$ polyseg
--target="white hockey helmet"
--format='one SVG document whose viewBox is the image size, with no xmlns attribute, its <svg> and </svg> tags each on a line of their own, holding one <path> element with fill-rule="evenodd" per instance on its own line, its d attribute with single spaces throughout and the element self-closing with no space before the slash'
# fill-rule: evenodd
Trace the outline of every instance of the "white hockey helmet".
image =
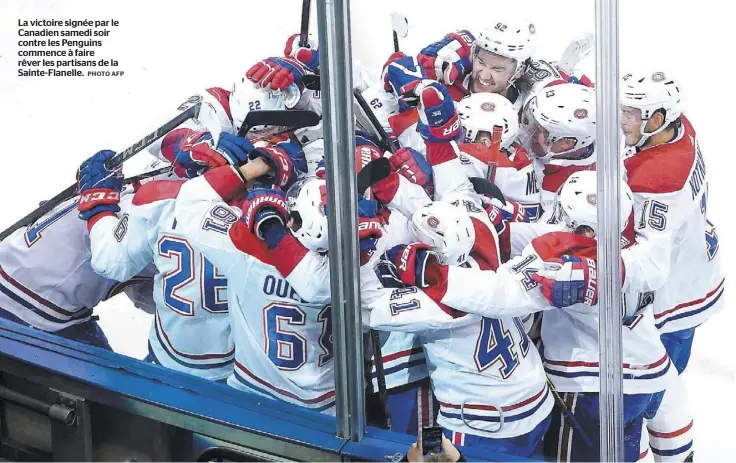
<svg viewBox="0 0 736 463">
<path fill-rule="evenodd" d="M 236 130 L 240 129 L 248 113 L 253 110 L 286 110 L 283 93 L 267 90 L 256 85 L 247 79 L 243 78 L 240 82 L 235 82 L 230 98 L 230 108 Z M 285 127 L 263 125 L 252 127 L 248 134 L 248 138 L 258 138 L 267 137 L 281 130 L 285 129 Z"/>
<path fill-rule="evenodd" d="M 471 48 L 471 57 L 475 57 L 480 49 L 484 50 L 497 55 L 516 60 L 516 70 L 509 82 L 512 82 L 519 78 L 523 73 L 534 52 L 535 45 L 533 39 L 536 32 L 534 24 L 528 21 L 520 20 L 504 20 L 491 27 L 484 29 L 477 34 Z"/>
<path fill-rule="evenodd" d="M 594 90 L 586 86 L 570 83 L 564 83 L 540 89 L 527 103 L 523 110 L 521 118 L 521 129 L 519 137 L 525 148 L 539 158 L 545 160 L 562 155 L 566 155 L 590 146 L 594 143 L 596 131 L 596 98 Z M 561 140 L 575 141 L 571 148 L 560 151 L 554 151 L 554 144 Z"/>
<path fill-rule="evenodd" d="M 475 230 L 471 219 L 461 201 L 457 206 L 447 201 L 441 200 L 422 207 L 415 211 L 411 219 L 412 226 L 419 240 L 431 246 L 433 251 L 437 253 L 442 264 L 449 265 L 460 265 L 467 260 L 475 240 Z"/>
<path fill-rule="evenodd" d="M 558 222 L 563 223 L 572 231 L 576 231 L 579 227 L 584 226 L 590 227 L 597 234 L 597 172 L 588 170 L 576 172 L 570 175 L 560 188 L 556 196 L 554 210 Z M 633 195 L 628 185 L 622 180 L 620 186 L 620 232 L 625 230 L 633 210 Z"/>
<path fill-rule="evenodd" d="M 641 146 L 652 136 L 664 130 L 682 115 L 680 90 L 676 81 L 670 78 L 662 71 L 646 74 L 626 74 L 622 79 L 620 92 L 621 103 L 623 107 L 635 108 L 641 110 L 641 128 L 642 138 L 635 146 Z M 663 111 L 665 119 L 662 125 L 654 131 L 649 133 L 645 132 L 645 126 L 654 113 L 659 110 Z"/>
<path fill-rule="evenodd" d="M 501 127 L 501 136 L 500 145 L 502 149 L 508 149 L 515 140 L 519 131 L 518 115 L 511 102 L 505 97 L 499 94 L 483 92 L 470 94 L 457 103 L 456 107 L 464 132 L 464 142 L 469 143 L 474 143 L 479 132 L 483 131 L 493 134 L 495 127 Z"/>
<path fill-rule="evenodd" d="M 308 249 L 318 252 L 327 252 L 329 244 L 328 237 L 328 223 L 325 208 L 326 181 L 315 177 L 308 177 L 294 183 L 289 189 L 286 195 L 287 210 L 290 218 L 294 220 L 294 225 L 291 229 L 292 234 Z"/>
</svg>

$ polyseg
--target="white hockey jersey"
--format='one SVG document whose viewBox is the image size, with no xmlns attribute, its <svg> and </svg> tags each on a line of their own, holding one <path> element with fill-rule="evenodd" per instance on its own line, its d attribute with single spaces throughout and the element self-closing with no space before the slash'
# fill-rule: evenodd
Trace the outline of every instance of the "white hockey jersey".
<svg viewBox="0 0 736 463">
<path fill-rule="evenodd" d="M 634 195 L 634 207 L 636 223 L 636 245 L 621 252 L 626 271 L 622 288 L 627 292 L 642 292 L 656 291 L 654 308 L 656 327 L 663 332 L 673 332 L 698 326 L 723 306 L 724 275 L 721 270 L 718 235 L 707 214 L 708 186 L 704 159 L 697 143 L 694 129 L 688 120 L 682 115 L 682 126 L 675 138 L 669 143 L 649 148 L 628 157 L 624 161 L 628 182 Z"/>
<path fill-rule="evenodd" d="M 388 390 L 418 382 L 429 376 L 424 352 L 420 340 L 412 333 L 396 331 L 379 333 L 382 343 L 381 350 L 386 386 Z M 376 249 L 368 263 L 361 267 L 361 276 L 366 275 L 366 283 L 370 289 L 375 281 L 374 267 L 383 253 L 394 246 L 415 241 L 415 237 L 408 217 L 397 211 L 384 211 L 380 214 L 384 222 L 383 234 L 376 244 Z M 415 190 L 406 183 L 402 183 L 406 188 L 399 187 L 394 199 L 410 204 L 410 208 L 416 205 L 411 201 L 402 201 L 398 199 Z M 373 385 L 373 391 L 378 391 L 377 373 L 375 358 L 371 358 L 371 377 Z M 408 182 L 404 177 L 399 176 L 401 182 Z M 363 282 L 361 278 L 361 287 Z"/>
<path fill-rule="evenodd" d="M 135 194 L 131 205 L 120 218 L 108 216 L 97 220 L 90 232 L 92 252 L 92 268 L 106 278 L 124 281 L 151 263 L 158 269 L 154 279 L 154 296 L 156 310 L 148 341 L 149 351 L 158 363 L 169 368 L 213 380 L 223 380 L 233 372 L 234 346 L 231 334 L 227 294 L 227 280 L 214 264 L 192 246 L 174 215 L 175 202 L 183 181 L 155 181 L 144 184 Z"/>
<path fill-rule="evenodd" d="M 193 247 L 216 265 L 230 282 L 228 294 L 235 345 L 235 368 L 227 383 L 233 387 L 321 412 L 334 413 L 335 393 L 329 277 L 326 257 L 306 250 L 293 236 L 287 233 L 278 248 L 269 251 L 265 243 L 254 237 L 240 219 L 241 211 L 224 202 L 246 189 L 240 177 L 229 165 L 208 171 L 201 177 L 190 180 L 181 187 L 176 204 L 176 214 L 181 232 Z"/>
<path fill-rule="evenodd" d="M 362 300 L 365 320 L 373 327 L 415 333 L 421 341 L 425 350 L 434 392 L 440 404 L 438 423 L 449 430 L 492 438 L 504 438 L 522 435 L 534 429 L 550 412 L 553 404 L 539 354 L 527 335 L 521 319 L 513 315 L 490 318 L 461 314 L 433 301 L 430 296 L 416 288 L 391 290 L 382 287 L 375 276 L 371 287 L 371 276 L 362 271 Z M 469 198 L 458 199 L 467 210 L 475 227 L 475 242 L 467 263 L 475 268 L 496 269 L 501 264 L 496 233 L 485 212 L 478 203 Z M 528 305 L 518 307 L 524 315 L 533 312 Z"/>
<path fill-rule="evenodd" d="M 599 392 L 598 308 L 579 304 L 563 309 L 556 309 L 550 305 L 531 276 L 542 268 L 544 261 L 566 254 L 595 258 L 596 240 L 565 232 L 554 232 L 534 239 L 521 255 L 504 264 L 494 273 L 450 266 L 446 287 L 440 301 L 450 307 L 487 317 L 520 316 L 532 312 L 546 310 L 542 320 L 542 351 L 545 370 L 559 391 L 568 392 Z M 654 297 L 649 293 L 641 295 L 624 294 L 622 311 L 632 315 L 626 318 L 622 327 L 624 394 L 653 393 L 665 390 L 666 384 L 676 372 L 661 342 L 655 326 L 652 308 Z"/>
<path fill-rule="evenodd" d="M 98 303 L 111 297 L 130 285 L 142 284 L 150 278 L 139 277 L 134 274 L 124 283 L 103 277 L 95 273 L 90 264 L 90 242 L 86 222 L 78 217 L 77 205 L 78 197 L 74 197 L 62 203 L 30 226 L 17 230 L 0 243 L 0 308 L 6 310 L 30 325 L 45 331 L 54 332 L 70 326 L 88 321 L 92 315 L 93 309 Z M 123 194 L 120 204 L 124 211 L 129 206 L 132 196 Z M 145 301 L 133 301 L 140 305 L 145 305 Z"/>
<path fill-rule="evenodd" d="M 455 319 L 450 310 L 437 305 L 431 298 L 417 288 L 385 289 L 376 279 L 373 290 L 369 290 L 365 280 L 363 300 L 364 321 L 377 329 L 415 333 L 425 350 L 434 393 L 440 404 L 438 424 L 449 430 L 491 438 L 507 438 L 527 434 L 548 416 L 553 406 L 553 400 L 548 388 L 539 354 L 529 339 L 519 318 L 507 317 L 491 319 L 468 314 Z"/>
</svg>

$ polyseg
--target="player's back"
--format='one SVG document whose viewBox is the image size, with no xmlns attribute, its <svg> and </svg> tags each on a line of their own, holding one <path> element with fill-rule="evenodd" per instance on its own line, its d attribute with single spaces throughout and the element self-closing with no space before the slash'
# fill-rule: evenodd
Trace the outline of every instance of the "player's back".
<svg viewBox="0 0 736 463">
<path fill-rule="evenodd" d="M 78 218 L 77 205 L 78 197 L 74 197 L 61 204 L 32 225 L 18 230 L 0 243 L 0 307 L 33 326 L 48 331 L 55 331 L 90 320 L 93 309 L 98 303 L 113 294 L 120 283 L 103 277 L 95 273 L 90 264 L 90 245 L 86 222 Z M 121 197 L 121 205 L 124 209 L 130 201 L 131 195 Z"/>
<path fill-rule="evenodd" d="M 234 372 L 227 383 L 234 387 L 255 392 L 273 398 L 321 412 L 334 413 L 335 393 L 333 359 L 331 309 L 329 305 L 308 303 L 301 298 L 276 268 L 254 257 L 250 262 L 246 283 L 230 291 L 230 298 L 237 298 L 237 303 L 231 303 L 233 334 L 236 346 L 236 358 Z"/>
<path fill-rule="evenodd" d="M 539 354 L 529 339 L 520 318 L 487 318 L 474 315 L 466 315 L 447 328 L 422 333 L 420 338 L 423 342 L 435 394 L 440 404 L 438 423 L 454 431 L 495 438 L 513 437 L 530 432 L 547 417 L 553 405 Z"/>
<path fill-rule="evenodd" d="M 153 182 L 143 186 L 134 199 L 133 206 L 145 209 L 148 227 L 145 232 L 157 272 L 154 278 L 154 300 L 157 308 L 149 335 L 149 350 L 157 362 L 167 367 L 210 379 L 219 380 L 225 379 L 232 371 L 234 356 L 234 345 L 231 337 L 227 293 L 227 280 L 209 260 L 195 250 L 178 228 L 174 215 L 175 197 L 180 182 Z"/>
</svg>

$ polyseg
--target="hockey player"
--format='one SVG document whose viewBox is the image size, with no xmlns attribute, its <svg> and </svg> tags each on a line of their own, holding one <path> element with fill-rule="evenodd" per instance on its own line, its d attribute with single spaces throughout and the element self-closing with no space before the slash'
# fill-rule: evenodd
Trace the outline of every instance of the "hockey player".
<svg viewBox="0 0 736 463">
<path fill-rule="evenodd" d="M 432 281 L 432 277 L 423 275 L 422 271 L 433 257 L 429 243 L 440 261 L 447 264 L 469 266 L 492 270 L 499 267 L 499 251 L 493 225 L 479 203 L 470 198 L 458 196 L 433 203 L 416 211 L 411 221 L 415 232 L 425 242 L 395 247 L 385 254 L 378 271 L 382 283 L 366 284 L 368 277 L 364 274 L 363 308 L 370 311 L 370 324 L 374 327 L 415 333 L 422 342 L 426 353 L 434 392 L 440 404 L 438 422 L 455 445 L 484 446 L 504 454 L 523 457 L 541 457 L 541 439 L 549 424 L 549 414 L 553 404 L 539 356 L 534 346 L 529 341 L 521 321 L 512 315 L 490 319 L 456 312 L 432 301 L 432 295 L 420 289 Z"/>
<path fill-rule="evenodd" d="M 398 97 L 410 94 L 418 81 L 423 78 L 436 80 L 448 86 L 454 100 L 458 101 L 468 94 L 485 92 L 498 93 L 508 98 L 518 111 L 532 93 L 539 88 L 558 82 L 574 82 L 592 86 L 590 80 L 584 76 L 576 77 L 561 71 L 554 65 L 542 60 L 532 60 L 535 44 L 535 26 L 529 22 L 516 20 L 499 21 L 498 23 L 475 34 L 467 30 L 461 30 L 448 34 L 442 39 L 424 48 L 416 58 L 394 53 L 385 66 L 384 77 L 386 91 L 392 90 Z"/>
<path fill-rule="evenodd" d="M 80 166 L 79 183 L 82 196 L 79 205 L 80 217 L 88 222 L 92 252 L 92 268 L 101 275 L 110 279 L 124 281 L 152 263 L 158 269 L 154 279 L 155 319 L 148 338 L 149 360 L 166 367 L 212 380 L 225 380 L 233 371 L 234 347 L 230 331 L 226 279 L 215 264 L 193 248 L 182 231 L 183 227 L 174 214 L 176 199 L 182 186 L 183 181 L 157 181 L 146 183 L 136 192 L 131 205 L 119 218 L 118 193 L 121 183 L 119 177 L 105 167 L 105 162 L 115 154 L 110 151 L 101 151 Z M 210 159 L 219 158 L 221 163 L 240 164 L 247 160 L 248 152 L 253 149 L 249 141 L 224 133 L 220 139 L 218 151 L 201 152 Z"/>
<path fill-rule="evenodd" d="M 573 419 L 564 417 L 561 410 L 554 410 L 552 425 L 545 438 L 546 456 L 559 461 L 599 461 L 598 374 L 598 317 L 595 308 L 595 267 L 591 257 L 595 258 L 596 204 L 596 173 L 586 171 L 572 174 L 562 187 L 555 206 L 555 215 L 562 231 L 546 234 L 533 240 L 521 255 L 504 264 L 494 273 L 471 268 L 441 267 L 431 263 L 423 267 L 408 265 L 432 279 L 434 284 L 424 290 L 438 303 L 453 309 L 489 317 L 518 316 L 531 311 L 548 310 L 542 321 L 542 338 L 545 369 L 558 391 L 564 392 L 564 399 Z M 622 332 L 624 340 L 625 461 L 636 461 L 639 456 L 639 442 L 644 419 L 654 417 L 670 379 L 675 373 L 655 328 L 650 294 L 640 297 L 625 297 Z M 622 187 L 622 244 L 631 245 L 633 234 L 632 196 L 624 183 Z M 561 258 L 554 277 L 539 278 L 548 271 L 548 263 Z M 448 240 L 434 239 L 432 250 L 441 250 Z M 554 309 L 550 304 L 549 299 L 560 305 L 566 305 L 566 309 Z M 564 291 L 566 280 L 572 280 L 573 291 Z M 442 230 L 444 236 L 455 236 L 454 230 Z M 436 222 L 447 223 L 441 216 Z M 585 275 L 579 281 L 576 273 Z"/>
<path fill-rule="evenodd" d="M 90 264 L 90 243 L 86 224 L 75 212 L 80 197 L 76 196 L 62 203 L 32 225 L 16 231 L 0 243 L 0 317 L 61 336 L 112 350 L 105 335 L 93 316 L 93 307 L 126 289 L 136 306 L 147 309 L 151 295 L 137 294 L 137 289 L 150 280 L 151 273 L 147 271 L 139 275 L 133 274 L 125 283 L 102 277 L 95 273 Z M 123 195 L 120 206 L 126 210 L 130 205 L 132 195 Z"/>
<path fill-rule="evenodd" d="M 183 185 L 177 198 L 176 213 L 182 232 L 193 247 L 213 262 L 230 281 L 249 283 L 229 286 L 229 297 L 235 349 L 235 367 L 227 383 L 236 388 L 324 413 L 334 413 L 335 398 L 332 353 L 329 271 L 324 254 L 326 230 L 301 208 L 302 203 L 323 216 L 324 181 L 312 178 L 309 183 L 298 183 L 289 194 L 289 198 L 299 198 L 299 206 L 290 208 L 295 220 L 289 224 L 286 197 L 281 190 L 259 188 L 250 192 L 241 210 L 228 206 L 227 201 L 245 192 L 248 178 L 244 178 L 233 167 L 225 166 L 213 169 Z M 306 170 L 303 155 L 291 155 L 278 146 L 253 150 L 250 157 L 277 159 L 270 167 L 277 169 L 272 181 L 275 188 L 288 189 L 296 181 L 298 171 Z M 256 158 L 238 169 L 249 169 L 261 162 Z"/>
<path fill-rule="evenodd" d="M 593 168 L 596 160 L 595 147 L 596 98 L 594 90 L 578 84 L 565 83 L 542 89 L 535 93 L 525 106 L 521 118 L 520 141 L 534 159 L 537 187 L 541 197 L 540 201 L 542 210 L 549 209 L 559 188 L 572 173 Z"/>
<path fill-rule="evenodd" d="M 634 195 L 637 224 L 636 245 L 622 252 L 624 291 L 655 292 L 654 310 L 656 324 L 662 335 L 662 340 L 678 371 L 682 372 L 688 364 L 695 328 L 721 309 L 723 301 L 724 277 L 720 267 L 719 242 L 715 227 L 708 218 L 708 185 L 704 158 L 697 143 L 696 134 L 690 122 L 682 113 L 678 83 L 662 72 L 647 74 L 627 74 L 622 80 L 621 123 L 629 153 L 624 159 L 626 174 Z M 650 443 L 656 461 L 681 461 L 692 452 L 692 416 L 685 418 L 687 406 L 680 406 L 685 395 L 672 401 L 676 394 L 667 392 L 660 413 L 649 423 Z"/>
</svg>

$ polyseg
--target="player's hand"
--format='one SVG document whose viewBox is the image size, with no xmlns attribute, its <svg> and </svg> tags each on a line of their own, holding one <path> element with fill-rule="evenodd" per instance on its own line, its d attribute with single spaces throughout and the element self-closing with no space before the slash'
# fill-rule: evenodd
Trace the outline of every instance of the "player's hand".
<svg viewBox="0 0 736 463">
<path fill-rule="evenodd" d="M 506 222 L 531 222 L 532 218 L 526 209 L 520 203 L 506 199 L 506 205 L 496 198 L 490 198 L 490 206 L 488 206 L 489 215 L 495 226 L 495 220 L 490 214 L 500 214 L 500 218 Z"/>
<path fill-rule="evenodd" d="M 317 73 L 319 70 L 319 53 L 316 41 L 310 36 L 305 47 L 300 47 L 299 44 L 300 34 L 294 34 L 288 38 L 284 50 L 284 56 L 296 59 L 298 61 L 304 65 L 307 69 L 313 73 Z"/>
<path fill-rule="evenodd" d="M 457 140 L 461 137 L 461 124 L 451 95 L 445 86 L 435 81 L 429 80 L 423 80 L 414 90 L 419 99 L 419 104 L 418 108 L 420 117 L 418 124 L 418 130 L 421 136 L 428 142 L 442 143 Z"/>
<path fill-rule="evenodd" d="M 224 132 L 221 133 L 218 146 L 214 148 L 212 137 L 209 132 L 192 132 L 182 139 L 174 150 L 175 155 L 174 162 L 175 173 L 181 177 L 192 178 L 202 174 L 209 169 L 228 164 L 238 167 L 248 162 L 248 153 L 254 148 L 251 142 L 244 138 Z"/>
<path fill-rule="evenodd" d="M 358 217 L 358 230 L 360 253 L 360 265 L 366 265 L 375 252 L 378 240 L 383 236 L 381 221 L 374 217 Z"/>
<path fill-rule="evenodd" d="M 419 185 L 427 190 L 431 198 L 434 188 L 432 176 L 432 169 L 429 163 L 423 155 L 414 149 L 406 147 L 402 147 L 395 153 L 389 159 L 392 169 L 413 183 Z"/>
<path fill-rule="evenodd" d="M 120 211 L 119 203 L 123 182 L 122 170 L 110 170 L 105 166 L 105 162 L 113 158 L 116 153 L 109 150 L 101 150 L 80 165 L 77 174 L 77 180 L 80 197 L 78 205 L 79 217 L 84 220 L 88 220 L 102 213 L 113 214 Z"/>
<path fill-rule="evenodd" d="M 598 285 L 596 260 L 588 258 L 580 258 L 573 256 L 565 255 L 558 259 L 546 261 L 544 270 L 532 275 L 532 279 L 541 285 L 542 292 L 552 306 L 562 308 L 581 303 L 590 306 L 597 304 L 597 295 Z"/>
<path fill-rule="evenodd" d="M 385 91 L 392 93 L 399 98 L 399 111 L 401 112 L 414 107 L 418 104 L 418 99 L 414 90 L 423 78 L 422 70 L 414 57 L 402 56 L 394 54 L 386 64 L 382 75 L 383 77 Z"/>
<path fill-rule="evenodd" d="M 470 53 L 472 44 L 475 39 L 469 31 L 461 30 L 447 35 L 442 39 L 422 49 L 417 59 L 422 68 L 424 75 L 428 78 L 450 85 L 454 84 L 458 79 L 462 79 L 471 69 Z"/>
<path fill-rule="evenodd" d="M 263 60 L 255 64 L 247 71 L 246 76 L 249 80 L 266 89 L 282 91 L 292 84 L 296 84 L 301 93 L 304 89 L 302 79 L 304 75 L 310 73 L 308 68 L 297 59 L 288 57 L 284 58 L 280 57 L 271 57 Z"/>
<path fill-rule="evenodd" d="M 294 143 L 286 142 L 282 142 L 272 146 L 254 149 L 250 154 L 251 159 L 262 158 L 270 167 L 274 177 L 270 179 L 276 187 L 286 190 L 296 181 L 299 175 L 307 173 L 307 163 L 305 155 L 301 147 Z"/>
<path fill-rule="evenodd" d="M 287 221 L 287 209 L 284 192 L 276 189 L 254 189 L 248 193 L 246 200 L 242 206 L 243 214 L 241 219 L 252 233 L 260 240 L 266 240 L 264 233 L 264 229 L 268 225 L 276 224 L 285 228 Z"/>
<path fill-rule="evenodd" d="M 396 269 L 396 275 L 401 282 L 409 286 L 416 286 L 424 289 L 434 283 L 428 278 L 429 272 L 429 266 L 433 264 L 439 265 L 439 260 L 436 253 L 432 251 L 430 246 L 423 243 L 416 242 L 408 245 L 401 245 L 395 246 L 389 250 L 384 255 L 384 259 L 394 264 Z"/>
</svg>

